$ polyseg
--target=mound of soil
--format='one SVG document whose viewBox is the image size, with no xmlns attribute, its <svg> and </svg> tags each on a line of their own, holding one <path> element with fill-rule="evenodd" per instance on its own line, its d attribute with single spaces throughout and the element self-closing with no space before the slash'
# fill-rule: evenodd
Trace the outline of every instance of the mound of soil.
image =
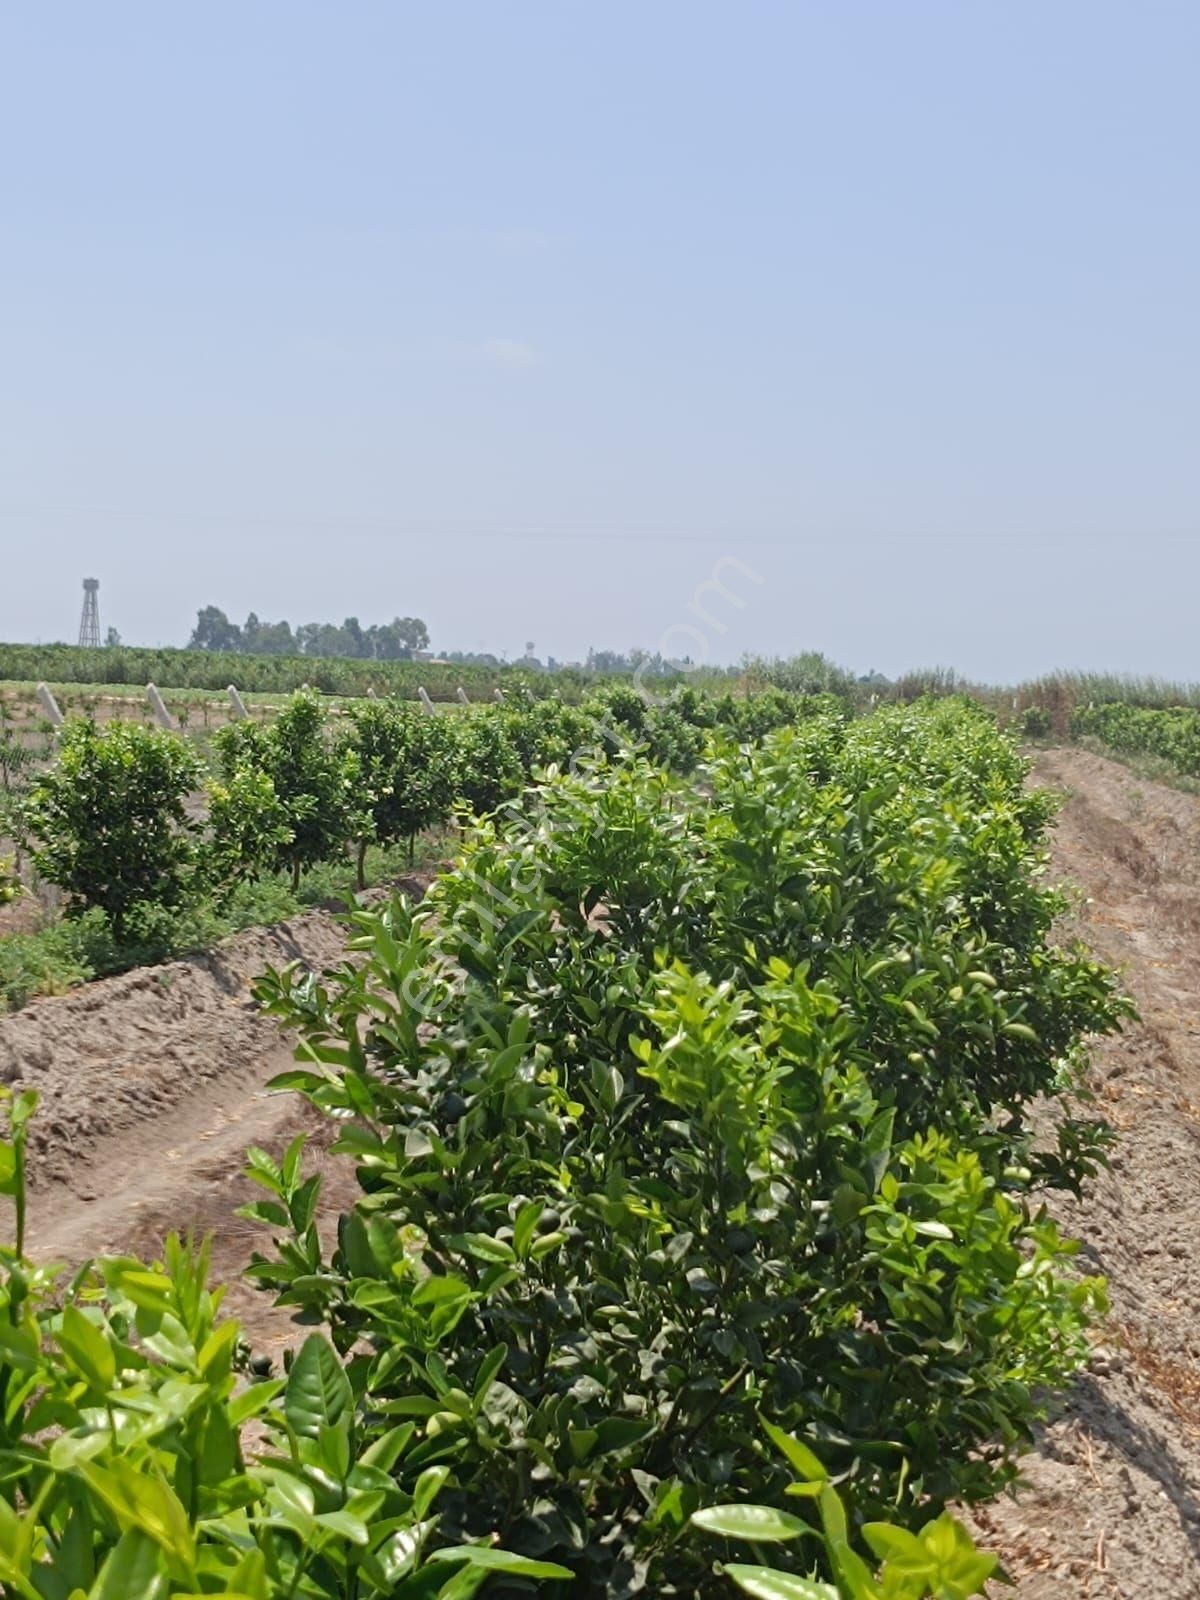
<svg viewBox="0 0 1200 1600">
<path fill-rule="evenodd" d="M 275 1024 L 259 1013 L 250 992 L 252 982 L 266 967 L 299 960 L 314 970 L 336 962 L 343 952 L 343 929 L 328 913 L 314 912 L 273 928 L 246 930 L 214 952 L 136 971 L 83 986 L 65 996 L 33 1001 L 18 1013 L 0 1019 L 0 1082 L 38 1089 L 43 1107 L 31 1126 L 31 1175 L 35 1184 L 71 1181 L 81 1160 L 95 1161 L 99 1142 L 159 1117 L 198 1094 L 208 1104 L 223 1096 L 228 1081 L 242 1079 L 248 1066 L 288 1055 Z"/>
<path fill-rule="evenodd" d="M 95 982 L 61 997 L 37 1000 L 13 1015 L 0 1017 L 0 1082 L 39 1090 L 43 1102 L 30 1127 L 30 1186 L 28 1240 L 38 1259 L 77 1263 L 99 1253 L 131 1252 L 154 1258 L 167 1230 L 214 1235 L 214 1275 L 231 1285 L 230 1302 L 254 1343 L 271 1351 L 295 1336 L 285 1316 L 236 1281 L 255 1247 L 267 1247 L 262 1229 L 235 1216 L 236 1208 L 262 1194 L 244 1176 L 246 1147 L 256 1143 L 278 1154 L 298 1132 L 311 1138 L 308 1166 L 325 1175 L 319 1218 L 329 1226 L 358 1192 L 350 1164 L 326 1156 L 331 1127 L 294 1095 L 268 1093 L 266 1083 L 293 1063 L 292 1042 L 254 1003 L 250 987 L 266 968 L 297 961 L 318 972 L 345 959 L 345 927 L 337 914 L 315 911 L 274 927 L 246 930 L 212 952 Z M 398 887 L 419 898 L 431 873 L 404 880 Z"/>
</svg>

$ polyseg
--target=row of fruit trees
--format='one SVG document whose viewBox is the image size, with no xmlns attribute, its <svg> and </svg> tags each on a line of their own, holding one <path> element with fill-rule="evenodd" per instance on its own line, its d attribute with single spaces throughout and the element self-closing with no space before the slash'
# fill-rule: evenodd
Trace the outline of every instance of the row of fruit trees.
<svg viewBox="0 0 1200 1600">
<path fill-rule="evenodd" d="M 210 878 L 383 835 L 409 837 L 432 811 L 472 810 L 455 861 L 418 904 L 403 898 L 351 914 L 348 963 L 321 978 L 297 968 L 266 974 L 258 998 L 299 1040 L 296 1067 L 275 1082 L 327 1116 L 360 1190 L 329 1241 L 315 1227 L 321 1179 L 305 1171 L 303 1145 L 249 1156 L 264 1197 L 246 1211 L 265 1230 L 251 1280 L 316 1326 L 283 1375 L 248 1382 L 236 1324 L 221 1317 L 203 1251 L 171 1243 L 161 1264 L 101 1260 L 67 1281 L 29 1263 L 22 1234 L 2 1256 L 9 1332 L 0 1334 L 6 1473 L 0 1493 L 0 1584 L 37 1600 L 225 1594 L 246 1600 L 544 1594 L 554 1597 L 758 1595 L 773 1600 L 950 1600 L 980 1593 L 992 1569 L 945 1507 L 988 1499 L 1012 1482 L 1043 1402 L 1080 1368 L 1104 1286 L 1078 1272 L 1042 1201 L 1053 1188 L 1079 1189 L 1103 1159 L 1108 1136 L 1084 1101 L 1082 1040 L 1115 1029 L 1128 1009 L 1105 970 L 1050 935 L 1061 902 L 1042 877 L 1051 800 L 1025 787 L 1026 762 L 983 710 L 954 699 L 852 719 L 826 703 L 793 701 L 491 708 L 453 722 L 368 703 L 336 737 L 303 695 L 268 728 L 233 727 L 221 739 L 204 822 L 183 803 L 199 778 L 181 741 L 141 729 L 72 730 L 31 802 L 46 864 L 73 824 L 54 809 L 102 757 L 135 770 L 145 748 L 176 799 L 157 832 L 143 818 L 134 830 L 179 886 L 205 857 Z M 19 1198 L 29 1099 L 17 1099 L 0 1175 Z M 1056 1135 L 1030 1122 L 1033 1105 L 1057 1107 Z"/>
</svg>

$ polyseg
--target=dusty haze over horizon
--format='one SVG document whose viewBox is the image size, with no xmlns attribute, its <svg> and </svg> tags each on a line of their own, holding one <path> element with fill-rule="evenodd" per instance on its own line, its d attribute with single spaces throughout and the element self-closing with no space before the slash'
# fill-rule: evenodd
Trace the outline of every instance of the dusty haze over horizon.
<svg viewBox="0 0 1200 1600">
<path fill-rule="evenodd" d="M 590 648 L 644 647 L 723 661 L 816 648 L 860 672 L 941 663 L 998 682 L 1074 665 L 1200 679 L 1193 616 L 1199 573 L 1200 214 L 1194 204 L 1200 9 L 1176 5 L 718 4 L 596 7 L 260 4 L 173 8 L 117 1 L 9 9 L 0 29 L 6 64 L 0 330 L 0 638 L 74 640 L 85 574 L 100 577 L 101 620 L 133 643 L 184 644 L 201 605 L 292 621 L 424 617 L 435 648 L 579 658 Z M 721 562 L 740 603 L 715 603 L 697 641 L 692 598 Z"/>
</svg>

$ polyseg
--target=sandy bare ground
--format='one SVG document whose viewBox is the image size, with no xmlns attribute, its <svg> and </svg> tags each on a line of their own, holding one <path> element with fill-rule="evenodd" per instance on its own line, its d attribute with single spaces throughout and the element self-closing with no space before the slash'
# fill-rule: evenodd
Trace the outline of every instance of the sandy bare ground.
<svg viewBox="0 0 1200 1600">
<path fill-rule="evenodd" d="M 1083 891 L 1070 929 L 1124 973 L 1144 1020 L 1097 1051 L 1094 1081 L 1101 1105 L 1122 1135 L 1116 1162 L 1083 1206 L 1056 1206 L 1065 1227 L 1085 1242 L 1085 1265 L 1109 1278 L 1113 1310 L 1090 1371 L 1027 1463 L 1025 1489 L 977 1515 L 981 1535 L 1003 1555 L 1023 1600 L 1198 1600 L 1200 1590 L 1200 968 L 1200 801 L 1135 777 L 1119 764 L 1069 748 L 1039 757 L 1039 780 L 1070 793 L 1055 840 L 1055 873 Z M 264 1083 L 291 1060 L 289 1042 L 254 1008 L 249 985 L 264 965 L 298 958 L 316 969 L 341 959 L 343 934 L 335 918 L 315 912 L 281 928 L 247 932 L 213 955 L 107 980 L 0 1020 L 0 1080 L 34 1084 L 45 1098 L 35 1129 L 31 1238 L 38 1257 L 72 1261 L 115 1248 L 153 1255 L 167 1228 L 212 1230 L 217 1274 L 232 1284 L 261 1235 L 233 1212 L 255 1193 L 242 1174 L 247 1143 L 279 1151 L 294 1133 L 313 1126 L 297 1097 L 265 1094 Z M 236 1285 L 230 1297 L 256 1346 L 274 1353 L 298 1333 L 261 1295 Z M 327 1179 L 322 1214 L 330 1222 L 356 1192 L 351 1172 L 316 1150 Z"/>
<path fill-rule="evenodd" d="M 1066 1230 L 1084 1241 L 1084 1262 L 1108 1277 L 1112 1311 L 1090 1371 L 1025 1468 L 1028 1485 L 1012 1504 L 1003 1500 L 977 1517 L 983 1534 L 1003 1553 L 1023 1599 L 1196 1600 L 1200 1590 L 1200 1046 L 1200 801 L 1135 776 L 1119 764 L 1077 749 L 1047 751 L 1037 763 L 1039 781 L 1070 794 L 1054 839 L 1055 874 L 1084 891 L 1072 925 L 1102 959 L 1120 968 L 1144 1018 L 1095 1054 L 1094 1088 L 1121 1140 L 1111 1172 L 1097 1181 L 1086 1203 L 1055 1206 Z"/>
<path fill-rule="evenodd" d="M 36 1001 L 0 1022 L 0 1082 L 39 1089 L 43 1103 L 31 1127 L 28 1238 L 37 1258 L 76 1264 L 94 1255 L 120 1251 L 155 1257 L 168 1230 L 214 1235 L 213 1275 L 230 1286 L 227 1306 L 241 1317 L 254 1347 L 272 1354 L 297 1336 L 285 1313 L 273 1310 L 267 1297 L 236 1281 L 254 1249 L 270 1244 L 263 1229 L 234 1215 L 238 1207 L 263 1194 L 244 1175 L 246 1147 L 254 1143 L 278 1154 L 299 1131 L 312 1136 L 309 1170 L 320 1168 L 325 1176 L 319 1220 L 329 1226 L 358 1192 L 350 1164 L 324 1154 L 330 1127 L 294 1095 L 267 1092 L 269 1079 L 293 1064 L 292 1043 L 255 1005 L 250 987 L 266 966 L 298 961 L 319 971 L 344 959 L 344 928 L 335 915 L 316 910 L 274 928 L 246 930 L 215 952 L 99 981 L 60 997 Z M 403 886 L 420 894 L 419 876 Z"/>
</svg>

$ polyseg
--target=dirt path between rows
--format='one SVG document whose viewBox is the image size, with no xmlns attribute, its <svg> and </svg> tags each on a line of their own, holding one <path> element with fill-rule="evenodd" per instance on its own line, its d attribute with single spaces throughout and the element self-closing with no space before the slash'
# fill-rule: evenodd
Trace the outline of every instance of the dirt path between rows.
<svg viewBox="0 0 1200 1600">
<path fill-rule="evenodd" d="M 1101 959 L 1121 969 L 1143 1019 L 1096 1050 L 1093 1082 L 1102 1110 L 1121 1134 L 1112 1170 L 1098 1180 L 1086 1202 L 1053 1207 L 1067 1231 L 1082 1240 L 1084 1264 L 1108 1277 L 1112 1310 L 1091 1368 L 1025 1468 L 1026 1489 L 978 1515 L 979 1528 L 1006 1559 L 1023 1599 L 1196 1600 L 1200 1594 L 1200 1133 L 1200 802 L 1083 750 L 1045 751 L 1036 762 L 1037 780 L 1069 794 L 1053 842 L 1054 877 L 1077 885 L 1085 897 L 1068 922 Z"/>
<path fill-rule="evenodd" d="M 1102 959 L 1121 968 L 1144 1019 L 1096 1052 L 1094 1083 L 1102 1108 L 1122 1134 L 1114 1165 L 1084 1204 L 1055 1207 L 1066 1229 L 1084 1241 L 1085 1265 L 1109 1278 L 1113 1309 L 1091 1369 L 1027 1463 L 1025 1488 L 976 1516 L 983 1539 L 1002 1553 L 1023 1600 L 1184 1600 L 1200 1598 L 1200 1058 L 1200 803 L 1083 750 L 1066 749 L 1039 756 L 1037 779 L 1070 793 L 1054 839 L 1054 875 L 1078 885 L 1083 897 L 1066 930 L 1085 939 Z M 342 958 L 342 928 L 334 916 L 316 912 L 278 928 L 241 934 L 215 954 L 107 980 L 0 1020 L 0 1081 L 33 1084 L 45 1097 L 34 1130 L 30 1237 L 37 1256 L 74 1262 L 111 1249 L 154 1255 L 166 1230 L 192 1227 L 215 1234 L 214 1267 L 256 1347 L 275 1354 L 298 1330 L 236 1279 L 261 1236 L 233 1212 L 256 1192 L 243 1176 L 245 1146 L 257 1142 L 277 1153 L 296 1132 L 316 1129 L 297 1097 L 265 1093 L 266 1080 L 291 1061 L 289 1042 L 254 1007 L 249 985 L 266 964 L 296 959 L 318 969 Z M 314 1157 L 326 1174 L 322 1216 L 331 1221 L 356 1193 L 349 1164 L 324 1157 L 318 1130 Z"/>
<path fill-rule="evenodd" d="M 326 1227 L 350 1204 L 358 1189 L 349 1163 L 327 1157 L 330 1126 L 294 1095 L 267 1092 L 267 1081 L 293 1064 L 292 1045 L 274 1020 L 259 1013 L 250 987 L 267 966 L 299 961 L 316 972 L 344 960 L 344 927 L 336 914 L 315 911 L 273 928 L 247 930 L 210 953 L 93 983 L 62 997 L 37 1001 L 0 1021 L 0 1082 L 39 1090 L 43 1102 L 31 1126 L 28 1238 L 36 1258 L 76 1264 L 96 1254 L 126 1251 L 154 1259 L 168 1230 L 213 1235 L 213 1277 L 229 1285 L 227 1306 L 242 1319 L 254 1348 L 274 1355 L 297 1335 L 286 1314 L 273 1309 L 268 1298 L 238 1281 L 252 1251 L 270 1244 L 264 1230 L 234 1214 L 247 1201 L 264 1196 L 244 1175 L 246 1146 L 257 1144 L 278 1155 L 298 1132 L 311 1137 L 308 1168 L 324 1174 L 319 1220 Z M 419 895 L 427 873 L 401 886 Z"/>
</svg>

